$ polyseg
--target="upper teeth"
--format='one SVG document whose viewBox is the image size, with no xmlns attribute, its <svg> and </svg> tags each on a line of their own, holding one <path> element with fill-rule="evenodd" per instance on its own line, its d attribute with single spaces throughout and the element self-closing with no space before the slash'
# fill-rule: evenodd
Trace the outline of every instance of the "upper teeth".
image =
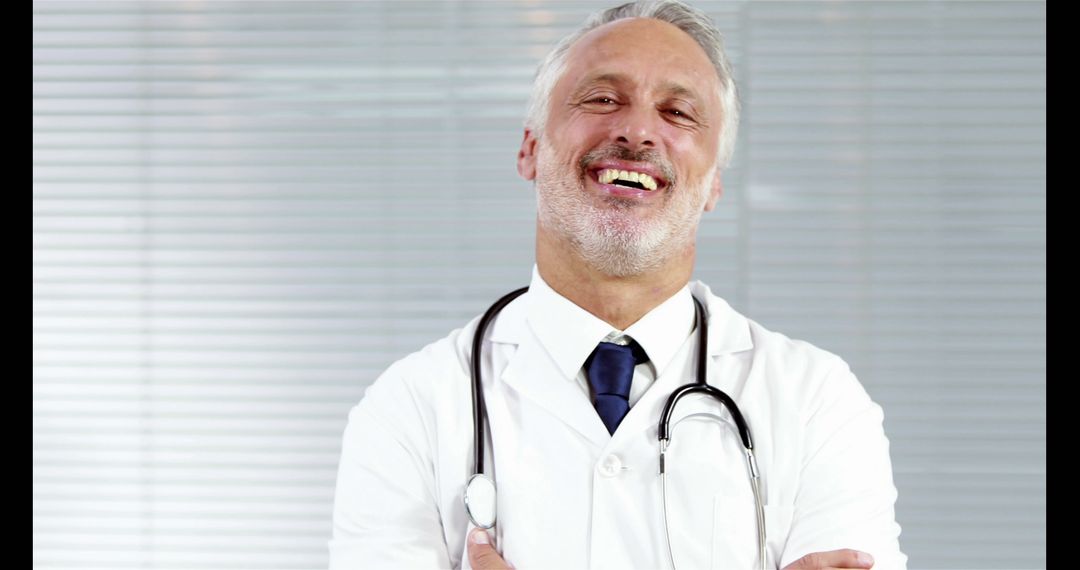
<svg viewBox="0 0 1080 570">
<path fill-rule="evenodd" d="M 622 180 L 639 183 L 649 190 L 657 190 L 657 182 L 649 175 L 644 173 L 624 170 L 610 169 L 604 169 L 598 172 L 598 179 L 600 183 L 609 184 L 616 180 Z"/>
</svg>

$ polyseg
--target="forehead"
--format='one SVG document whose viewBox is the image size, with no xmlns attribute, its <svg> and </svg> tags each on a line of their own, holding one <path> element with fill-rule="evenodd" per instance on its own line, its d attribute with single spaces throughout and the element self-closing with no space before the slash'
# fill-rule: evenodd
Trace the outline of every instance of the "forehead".
<svg viewBox="0 0 1080 570">
<path fill-rule="evenodd" d="M 691 91 L 699 97 L 712 100 L 709 95 L 717 93 L 719 82 L 715 69 L 704 50 L 693 38 L 672 24 L 651 18 L 632 18 L 615 21 L 596 28 L 587 33 L 571 47 L 567 59 L 569 63 L 557 87 L 565 91 L 596 80 L 617 77 L 650 87 L 681 88 Z"/>
</svg>

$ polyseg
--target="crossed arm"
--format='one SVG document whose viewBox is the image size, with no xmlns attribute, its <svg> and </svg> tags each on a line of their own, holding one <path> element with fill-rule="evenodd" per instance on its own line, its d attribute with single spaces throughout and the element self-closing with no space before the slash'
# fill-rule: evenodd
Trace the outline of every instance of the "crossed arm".
<svg viewBox="0 0 1080 570">
<path fill-rule="evenodd" d="M 869 554 L 850 549 L 842 549 L 825 552 L 820 552 L 808 554 L 787 566 L 782 570 L 819 570 L 868 569 L 873 567 L 873 558 Z M 471 567 L 477 570 L 506 570 L 514 568 L 503 560 L 496 550 L 491 545 L 487 533 L 481 529 L 475 529 L 470 535 L 468 541 L 468 554 Z"/>
<path fill-rule="evenodd" d="M 807 449 L 799 473 L 804 483 L 793 503 L 798 514 L 786 541 L 785 570 L 872 568 L 875 561 L 867 553 L 872 553 L 882 569 L 903 569 L 907 558 L 899 551 L 896 539 L 900 529 L 894 521 L 892 505 L 896 493 L 892 486 L 887 444 L 883 442 L 881 409 L 871 403 L 862 390 L 852 391 L 854 377 L 846 366 L 837 366 L 831 372 L 834 381 L 821 384 L 821 391 L 840 391 L 839 397 L 815 398 L 823 404 L 807 410 L 802 422 Z M 413 396 L 403 382 L 377 382 L 367 399 L 352 412 L 346 434 L 336 498 L 334 539 L 331 543 L 331 568 L 344 568 L 359 562 L 375 566 L 380 562 L 421 567 L 448 567 L 453 565 L 446 542 L 436 539 L 443 532 L 431 494 L 430 463 L 412 451 L 427 445 L 423 423 L 383 415 L 379 404 L 386 401 L 407 402 Z M 473 568 L 511 568 L 488 543 L 473 543 L 476 534 L 469 536 L 466 554 Z M 395 504 L 396 524 L 388 524 L 381 506 Z"/>
</svg>

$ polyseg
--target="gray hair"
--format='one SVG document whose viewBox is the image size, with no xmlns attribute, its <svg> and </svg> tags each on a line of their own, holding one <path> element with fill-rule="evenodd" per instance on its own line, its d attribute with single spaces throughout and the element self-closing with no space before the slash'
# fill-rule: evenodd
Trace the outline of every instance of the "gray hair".
<svg viewBox="0 0 1080 570">
<path fill-rule="evenodd" d="M 717 166 L 722 169 L 727 167 L 734 149 L 739 117 L 739 103 L 730 63 L 724 51 L 722 36 L 706 14 L 677 0 L 638 0 L 596 13 L 589 17 L 582 26 L 561 40 L 539 65 L 534 80 L 527 111 L 525 126 L 541 137 L 546 123 L 550 97 L 555 85 L 564 72 L 570 47 L 588 32 L 602 25 L 622 19 L 641 17 L 656 19 L 674 25 L 686 33 L 702 47 L 716 70 L 719 80 L 719 97 L 721 104 L 720 140 L 717 161 Z"/>
</svg>

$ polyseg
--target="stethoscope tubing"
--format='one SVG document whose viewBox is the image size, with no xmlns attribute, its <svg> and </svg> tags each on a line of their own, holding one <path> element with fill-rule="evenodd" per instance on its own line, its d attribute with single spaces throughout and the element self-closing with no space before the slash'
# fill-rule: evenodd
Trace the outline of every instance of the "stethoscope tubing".
<svg viewBox="0 0 1080 570">
<path fill-rule="evenodd" d="M 487 427 L 486 407 L 484 401 L 481 378 L 481 349 L 487 327 L 496 315 L 508 304 L 519 296 L 528 291 L 528 287 L 522 287 L 505 295 L 495 302 L 485 313 L 478 324 L 477 330 L 473 338 L 471 358 L 472 399 L 474 420 L 474 463 L 473 476 L 484 473 L 484 447 L 485 431 Z"/>
<path fill-rule="evenodd" d="M 662 412 L 658 427 L 660 454 L 659 458 L 665 533 L 667 537 L 669 558 L 674 569 L 675 563 L 668 525 L 667 506 L 667 470 L 665 462 L 665 454 L 671 437 L 670 418 L 678 401 L 686 395 L 698 393 L 706 395 L 716 400 L 728 409 L 735 423 L 746 454 L 748 470 L 754 494 L 758 526 L 759 554 L 762 570 L 766 563 L 766 542 L 760 473 L 757 468 L 749 426 L 732 398 L 707 382 L 708 325 L 704 307 L 698 299 L 693 298 L 698 332 L 698 349 L 696 357 L 696 382 L 678 387 L 669 397 Z M 470 368 L 474 426 L 474 468 L 467 484 L 464 499 L 467 514 L 474 525 L 486 529 L 494 526 L 495 513 L 491 513 L 490 522 L 478 522 L 470 507 L 468 490 L 477 478 L 487 479 L 494 490 L 494 481 L 484 474 L 484 452 L 486 435 L 489 428 L 481 381 L 481 351 L 487 328 L 498 313 L 513 300 L 528 291 L 528 287 L 522 287 L 501 297 L 481 317 L 473 338 Z"/>
</svg>

